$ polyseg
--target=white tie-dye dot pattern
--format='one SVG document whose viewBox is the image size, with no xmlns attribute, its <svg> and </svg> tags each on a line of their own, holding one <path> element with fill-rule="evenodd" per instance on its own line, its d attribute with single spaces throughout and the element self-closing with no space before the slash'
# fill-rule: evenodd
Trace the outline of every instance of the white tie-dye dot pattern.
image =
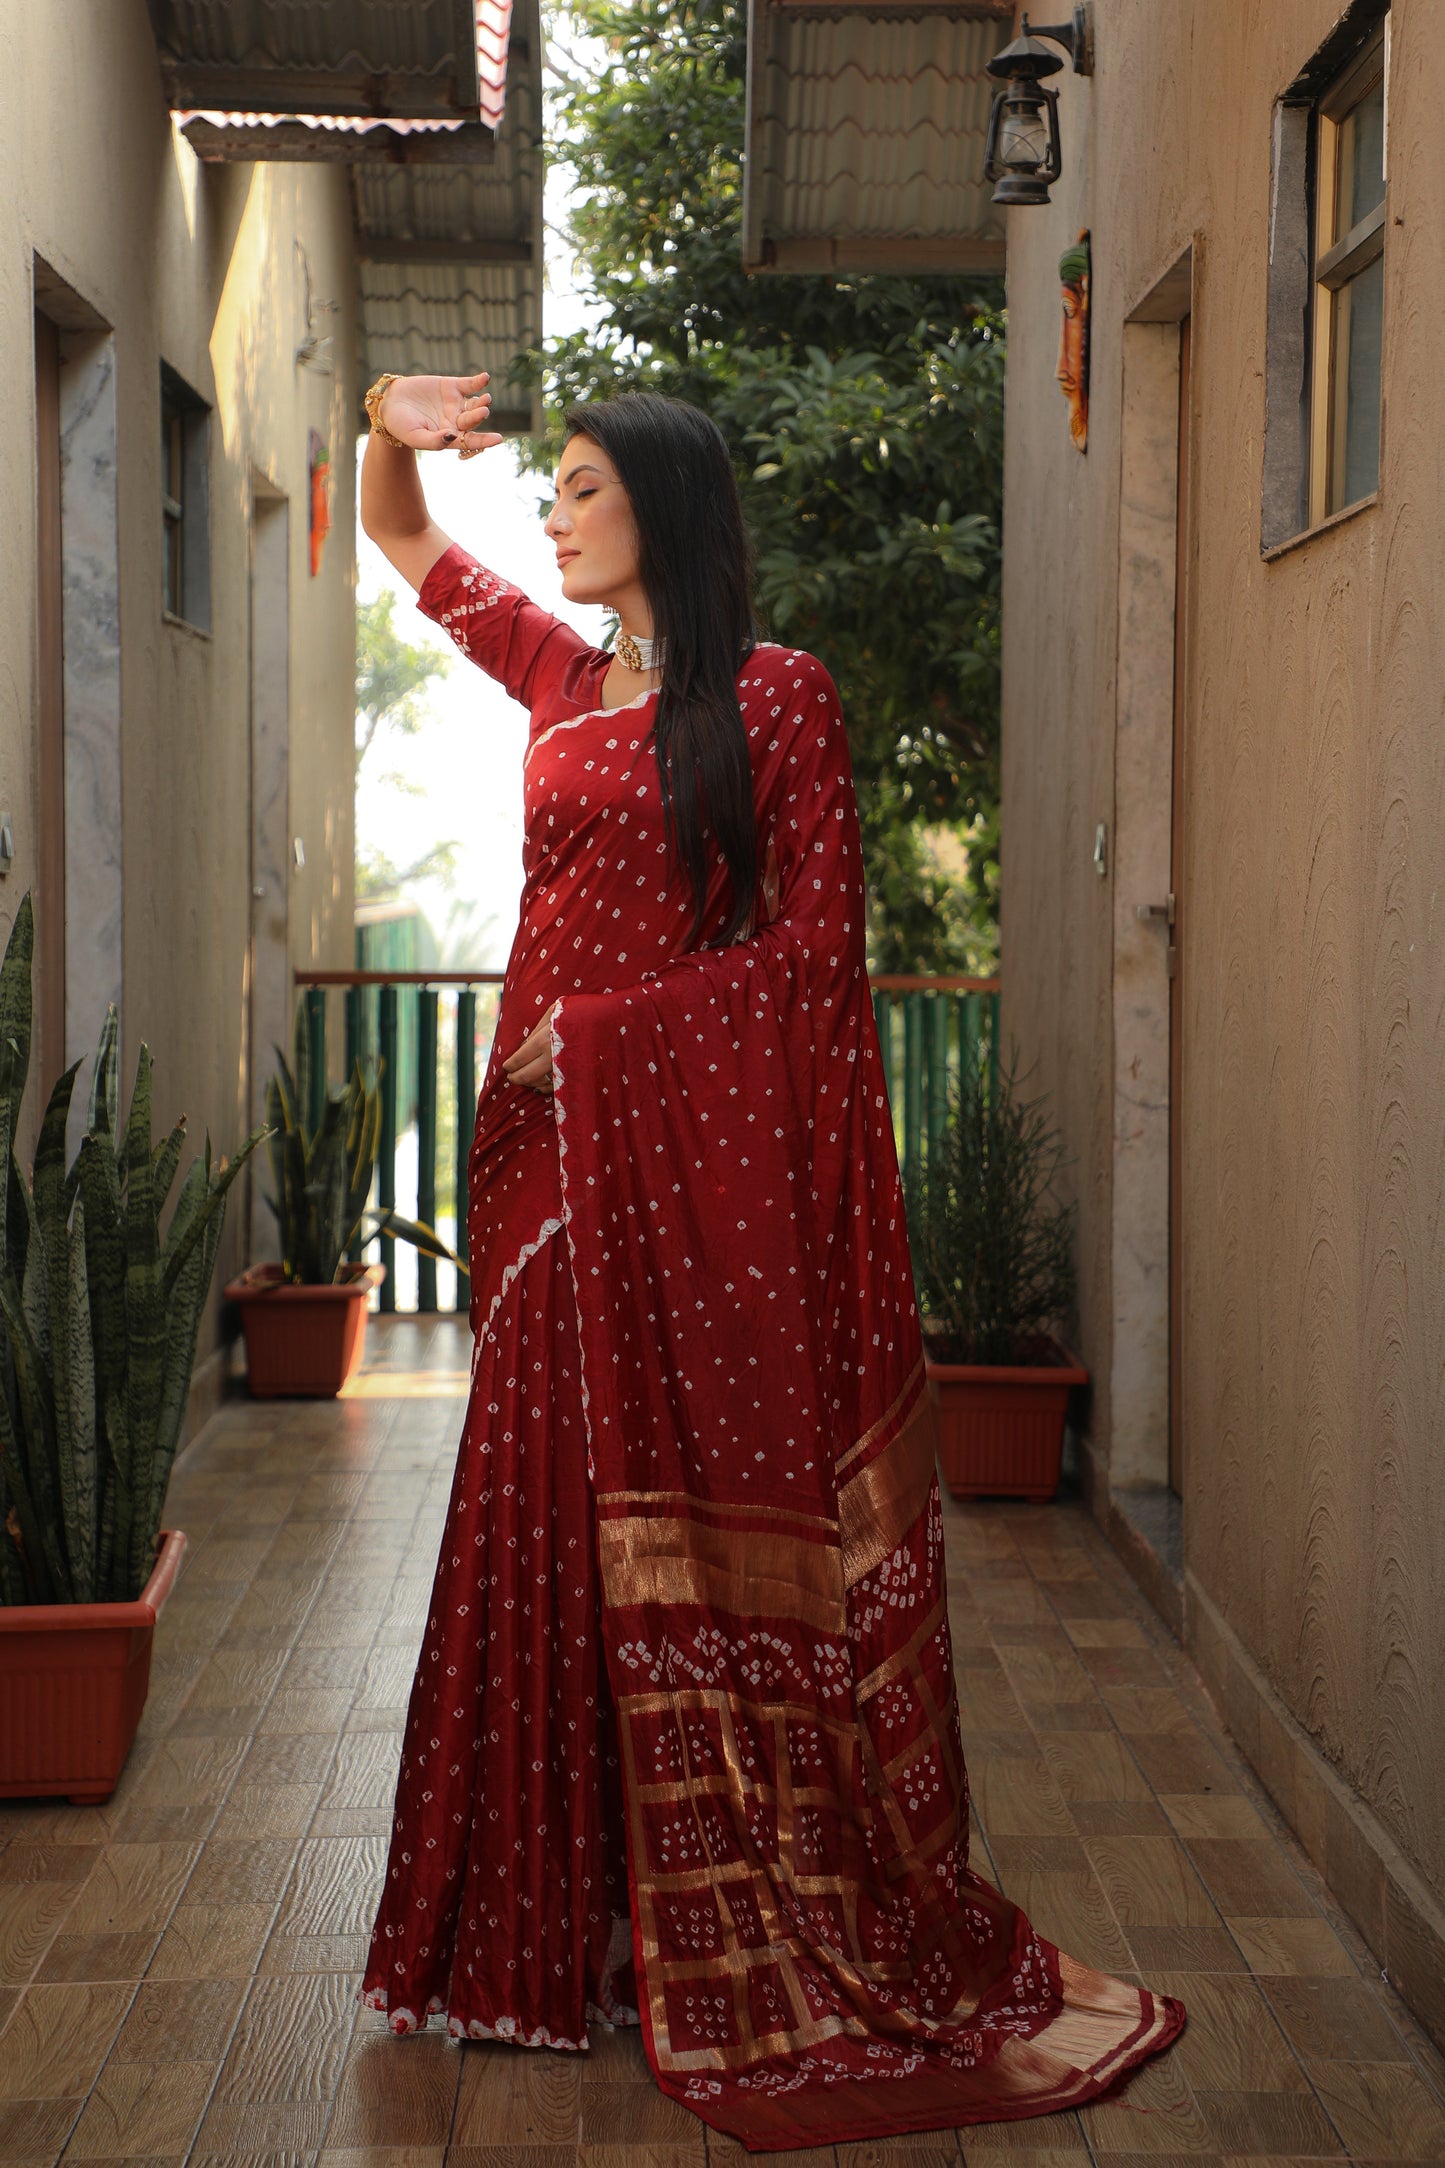
<svg viewBox="0 0 1445 2168">
<path fill-rule="evenodd" d="M 866 982 L 861 854 L 845 732 L 831 681 L 810 655 L 764 645 L 738 673 L 763 865 L 752 936 L 723 950 L 686 952 L 691 894 L 669 868 L 650 733 L 655 695 L 610 712 L 598 706 L 607 660 L 454 550 L 422 594 L 465 651 L 531 702 L 522 911 L 472 1148 L 469 1215 L 477 1357 L 448 1525 L 406 1734 L 391 1858 L 365 1989 L 402 2029 L 443 2008 L 458 2035 L 583 2046 L 588 2012 L 640 1992 L 659 2084 L 711 2122 L 760 2146 L 826 2143 L 1028 2112 L 999 2056 L 1026 2043 L 1038 2109 L 1086 2100 L 1173 2036 L 1178 2008 L 1061 1959 L 967 1864 L 967 1797 L 948 1642 L 937 1487 L 911 1473 L 886 1553 L 849 1564 L 837 1469 L 888 1468 L 921 1392 L 920 1344 L 889 1116 Z M 499 1063 L 553 1004 L 554 1096 L 509 1085 Z M 638 1904 L 635 1988 L 625 1956 L 621 1817 Z M 727 883 L 714 872 L 703 935 L 724 924 Z"/>
</svg>

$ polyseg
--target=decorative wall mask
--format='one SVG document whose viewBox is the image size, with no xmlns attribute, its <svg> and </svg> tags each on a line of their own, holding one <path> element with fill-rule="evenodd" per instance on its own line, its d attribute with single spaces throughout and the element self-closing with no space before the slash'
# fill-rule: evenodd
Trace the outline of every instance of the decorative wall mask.
<svg viewBox="0 0 1445 2168">
<path fill-rule="evenodd" d="M 310 571 L 313 578 L 319 573 L 325 539 L 331 528 L 330 485 L 331 479 L 329 449 L 316 428 L 308 430 L 309 515 Z"/>
<path fill-rule="evenodd" d="M 1081 230 L 1076 243 L 1064 252 L 1059 261 L 1062 303 L 1062 330 L 1056 375 L 1068 404 L 1071 439 L 1080 452 L 1087 451 L 1088 431 L 1091 254 L 1089 229 Z"/>
</svg>

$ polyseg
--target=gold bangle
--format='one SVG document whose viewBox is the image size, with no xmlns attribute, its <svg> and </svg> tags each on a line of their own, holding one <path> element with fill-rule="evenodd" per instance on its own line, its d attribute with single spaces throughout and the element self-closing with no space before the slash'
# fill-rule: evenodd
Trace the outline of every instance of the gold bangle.
<svg viewBox="0 0 1445 2168">
<path fill-rule="evenodd" d="M 381 374 L 365 394 L 363 403 L 371 425 L 371 432 L 387 443 L 399 449 L 411 449 L 408 445 L 385 427 L 381 419 L 381 410 L 386 391 L 398 378 L 396 372 Z"/>
</svg>

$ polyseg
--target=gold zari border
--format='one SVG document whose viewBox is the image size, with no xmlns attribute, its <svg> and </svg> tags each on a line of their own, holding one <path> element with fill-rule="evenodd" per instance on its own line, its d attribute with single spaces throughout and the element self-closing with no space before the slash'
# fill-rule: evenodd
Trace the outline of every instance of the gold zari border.
<svg viewBox="0 0 1445 2168">
<path fill-rule="evenodd" d="M 598 1523 L 601 1574 L 609 1605 L 617 1609 L 646 1605 L 696 1607 L 732 1616 L 798 1620 L 841 1639 L 845 1629 L 843 1591 L 838 1552 L 832 1544 L 808 1543 L 759 1531 L 742 1534 L 673 1519 L 636 1516 Z"/>
<path fill-rule="evenodd" d="M 932 1406 L 922 1394 L 892 1442 L 839 1488 L 838 1503 L 845 1587 L 852 1588 L 892 1554 L 926 1507 L 935 1467 L 935 1445 Z"/>
</svg>

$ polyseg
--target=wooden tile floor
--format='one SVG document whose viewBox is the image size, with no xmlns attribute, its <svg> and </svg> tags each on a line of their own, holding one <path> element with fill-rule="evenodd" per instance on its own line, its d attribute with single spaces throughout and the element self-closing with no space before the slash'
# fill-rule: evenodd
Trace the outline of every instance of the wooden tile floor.
<svg viewBox="0 0 1445 2168">
<path fill-rule="evenodd" d="M 150 1703 L 121 1788 L 107 1806 L 0 1805 L 0 2161 L 8 2168 L 86 2167 L 195 2168 L 715 2168 L 743 2157 L 651 2085 L 636 2035 L 597 2033 L 587 2058 L 452 2043 L 436 2032 L 398 2043 L 354 1999 L 384 1851 L 400 1731 L 449 1484 L 471 1350 L 463 1325 L 382 1324 L 355 1389 L 335 1405 L 229 1403 L 177 1469 L 168 1518 L 189 1532 L 191 1552 L 159 1633 Z M 1077 1506 L 949 1508 L 950 1580 L 957 1666 L 977 1814 L 976 1864 L 1027 1906 L 1041 1930 L 1089 1961 L 1178 1992 L 1192 2011 L 1186 2037 L 1120 2100 L 1080 2114 L 846 2149 L 828 2168 L 871 2168 L 875 2154 L 914 2168 L 1166 2168 L 1332 2161 L 1445 2163 L 1443 2064 L 1379 1977 L 1220 1731 L 1191 1671 Z"/>
</svg>

